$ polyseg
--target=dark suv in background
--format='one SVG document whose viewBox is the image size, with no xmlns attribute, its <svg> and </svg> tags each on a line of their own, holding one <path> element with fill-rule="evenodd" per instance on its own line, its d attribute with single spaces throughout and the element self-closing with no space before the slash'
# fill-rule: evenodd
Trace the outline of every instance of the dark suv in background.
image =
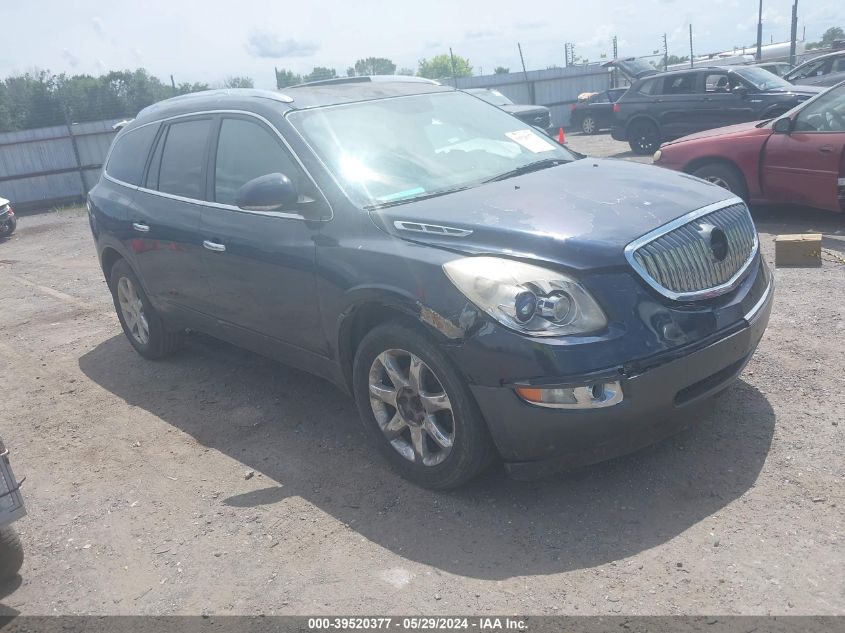
<svg viewBox="0 0 845 633">
<path fill-rule="evenodd" d="M 631 162 L 584 158 L 488 103 L 440 84 L 380 77 L 290 87 L 284 92 L 226 89 L 177 97 L 145 109 L 117 134 L 99 181 L 89 194 L 89 218 L 101 265 L 126 337 L 141 356 L 156 360 L 175 350 L 186 329 L 203 332 L 318 374 L 353 395 L 366 430 L 389 461 L 407 478 L 435 489 L 456 486 L 482 471 L 498 454 L 513 475 L 524 478 L 630 451 L 682 429 L 741 373 L 767 327 L 773 287 L 747 206 L 727 190 L 672 171 Z"/>
<path fill-rule="evenodd" d="M 703 130 L 776 117 L 820 92 L 822 88 L 810 86 L 795 86 L 765 70 L 750 66 L 703 67 L 660 73 L 641 60 L 623 60 L 607 64 L 617 66 L 634 80 L 632 86 L 614 105 L 615 119 L 611 132 L 613 139 L 628 142 L 634 153 L 646 155 L 655 152 L 662 142 L 675 139 Z"/>
<path fill-rule="evenodd" d="M 583 134 L 591 135 L 612 127 L 614 120 L 614 103 L 626 92 L 628 88 L 613 88 L 590 95 L 586 100 L 580 101 L 571 105 L 570 128 L 579 129 Z"/>
</svg>

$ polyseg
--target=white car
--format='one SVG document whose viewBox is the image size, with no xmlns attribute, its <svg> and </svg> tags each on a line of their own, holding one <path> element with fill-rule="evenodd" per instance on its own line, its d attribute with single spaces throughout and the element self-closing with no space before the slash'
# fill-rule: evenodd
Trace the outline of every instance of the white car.
<svg viewBox="0 0 845 633">
<path fill-rule="evenodd" d="M 7 199 L 0 197 L 0 238 L 5 238 L 10 236 L 15 231 L 17 220 L 9 201 Z"/>
</svg>

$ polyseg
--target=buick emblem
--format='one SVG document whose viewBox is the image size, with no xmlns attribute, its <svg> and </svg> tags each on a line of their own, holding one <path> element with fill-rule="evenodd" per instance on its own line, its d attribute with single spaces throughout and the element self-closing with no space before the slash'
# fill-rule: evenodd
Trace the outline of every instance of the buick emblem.
<svg viewBox="0 0 845 633">
<path fill-rule="evenodd" d="M 711 224 L 703 224 L 699 226 L 699 232 L 709 247 L 711 253 L 715 261 L 720 262 L 724 261 L 728 254 L 729 247 L 727 235 L 723 230 Z"/>
</svg>

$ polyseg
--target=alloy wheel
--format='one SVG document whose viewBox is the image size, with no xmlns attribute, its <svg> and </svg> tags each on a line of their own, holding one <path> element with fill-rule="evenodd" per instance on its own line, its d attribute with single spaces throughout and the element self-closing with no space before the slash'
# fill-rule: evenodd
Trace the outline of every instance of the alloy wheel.
<svg viewBox="0 0 845 633">
<path fill-rule="evenodd" d="M 720 177 L 716 176 L 706 176 L 702 178 L 706 181 L 719 186 L 729 191 L 733 191 L 730 185 L 727 181 Z"/>
<path fill-rule="evenodd" d="M 586 135 L 592 135 L 595 131 L 596 126 L 595 121 L 592 117 L 586 117 L 582 122 L 582 130 Z"/>
<path fill-rule="evenodd" d="M 451 452 L 455 438 L 455 428 L 453 412 L 449 397 L 435 372 L 416 355 L 402 349 L 390 349 L 381 353 L 373 360 L 368 378 L 371 407 L 380 429 L 393 448 L 408 461 L 428 466 L 435 466 L 442 463 Z"/>
<path fill-rule="evenodd" d="M 132 281 L 126 277 L 121 277 L 118 282 L 117 289 L 118 300 L 123 318 L 127 329 L 133 338 L 141 345 L 147 345 L 150 339 L 149 326 L 144 310 L 143 302 L 138 294 Z"/>
</svg>

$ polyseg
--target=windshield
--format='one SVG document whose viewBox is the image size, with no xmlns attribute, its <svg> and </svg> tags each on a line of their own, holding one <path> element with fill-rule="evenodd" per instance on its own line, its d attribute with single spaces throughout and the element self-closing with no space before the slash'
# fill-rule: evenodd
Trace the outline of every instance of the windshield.
<svg viewBox="0 0 845 633">
<path fill-rule="evenodd" d="M 543 134 L 501 110 L 461 92 L 447 92 L 375 100 L 291 112 L 288 118 L 332 172 L 352 201 L 362 207 L 384 203 L 394 204 L 441 191 L 477 185 L 540 160 L 572 161 L 576 156 Z"/>
<path fill-rule="evenodd" d="M 513 105 L 512 101 L 506 97 L 500 92 L 496 90 L 485 90 L 475 91 L 470 93 L 493 105 L 498 106 Z"/>
<path fill-rule="evenodd" d="M 741 68 L 736 68 L 734 72 L 751 84 L 759 90 L 765 90 L 782 89 L 791 90 L 793 86 L 782 78 L 764 69 L 755 67 L 745 67 Z"/>
</svg>

